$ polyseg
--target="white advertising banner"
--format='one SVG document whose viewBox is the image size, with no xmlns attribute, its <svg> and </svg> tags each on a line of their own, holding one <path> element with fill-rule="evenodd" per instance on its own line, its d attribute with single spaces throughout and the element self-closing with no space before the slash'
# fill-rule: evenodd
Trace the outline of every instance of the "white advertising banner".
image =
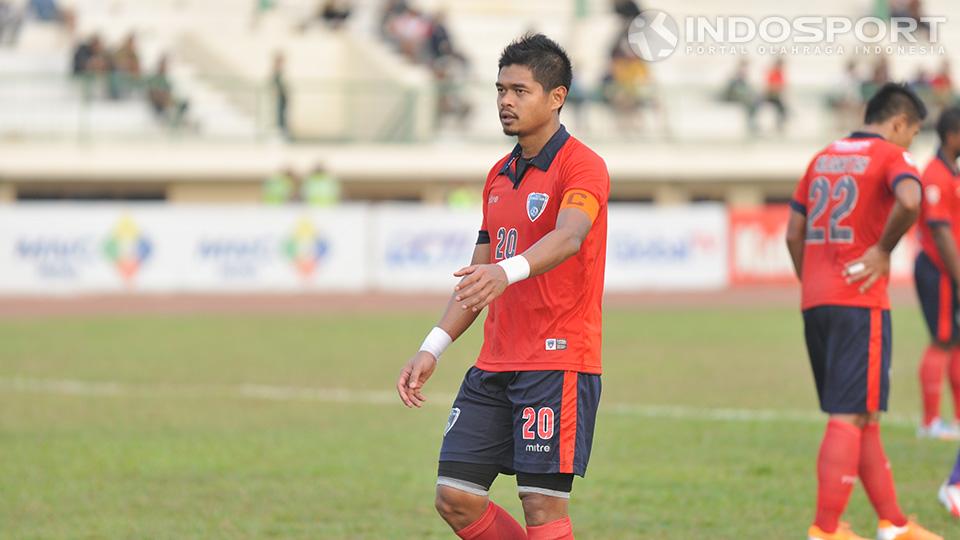
<svg viewBox="0 0 960 540">
<path fill-rule="evenodd" d="M 606 267 L 606 291 L 664 290 L 684 289 L 689 290 L 719 289 L 728 285 L 728 226 L 727 211 L 724 206 L 709 204 L 675 207 L 658 207 L 642 205 L 612 204 L 609 211 L 608 239 Z"/>
<path fill-rule="evenodd" d="M 460 210 L 416 205 L 389 204 L 377 207 L 374 213 L 372 264 L 375 274 L 374 282 L 378 289 L 394 291 L 452 291 L 458 280 L 452 274 L 461 268 L 470 265 L 482 219 L 482 212 L 480 208 Z"/>
<path fill-rule="evenodd" d="M 285 292 L 308 291 L 450 291 L 458 280 L 451 274 L 470 263 L 481 220 L 481 209 L 454 210 L 413 204 L 347 205 L 332 209 L 168 205 L 156 204 L 43 204 L 0 205 L 0 294 L 60 294 L 114 292 Z M 728 284 L 728 217 L 722 205 L 699 205 L 671 208 L 615 204 L 610 207 L 606 279 L 608 291 L 721 288 Z"/>
<path fill-rule="evenodd" d="M 23 204 L 0 207 L 0 293 L 49 294 L 82 292 L 275 291 L 326 290 L 362 290 L 369 286 L 364 239 L 367 235 L 369 208 L 362 206 L 345 206 L 332 211 L 297 208 L 178 206 L 146 204 Z"/>
</svg>

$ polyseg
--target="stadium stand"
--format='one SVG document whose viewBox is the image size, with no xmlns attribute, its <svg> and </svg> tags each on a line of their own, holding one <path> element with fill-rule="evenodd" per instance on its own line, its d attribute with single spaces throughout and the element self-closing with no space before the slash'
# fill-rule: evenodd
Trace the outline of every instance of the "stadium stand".
<svg viewBox="0 0 960 540">
<path fill-rule="evenodd" d="M 168 200 L 253 200 L 262 179 L 288 165 L 306 171 L 322 160 L 343 182 L 346 199 L 443 199 L 451 186 L 477 182 L 489 159 L 506 146 L 496 122 L 492 85 L 501 46 L 528 29 L 549 33 L 566 45 L 574 60 L 583 104 L 564 117 L 574 132 L 603 148 L 615 178 L 614 198 L 629 200 L 732 200 L 750 203 L 784 199 L 807 154 L 841 130 L 827 101 L 853 56 L 864 78 L 879 60 L 874 54 L 792 55 L 787 58 L 785 100 L 790 112 L 783 134 L 775 132 L 772 107 L 760 109 L 754 134 L 742 104 L 718 99 L 741 57 L 676 54 L 667 61 L 643 66 L 648 86 L 638 107 L 634 124 L 624 126 L 624 113 L 604 99 L 604 79 L 610 67 L 610 50 L 622 24 L 607 1 L 411 1 L 422 18 L 443 13 L 447 28 L 467 71 L 453 86 L 464 119 L 451 123 L 437 123 L 438 100 L 449 99 L 450 90 L 425 63 L 383 37 L 384 1 L 357 0 L 342 26 L 303 23 L 315 17 L 317 2 L 303 0 L 276 1 L 264 11 L 248 0 L 76 0 L 68 4 L 77 17 L 73 31 L 27 17 L 15 46 L 0 49 L 0 110 L 0 137 L 17 149 L 0 163 L 0 199 L 67 196 L 95 183 L 121 198 L 149 183 L 152 196 Z M 112 46 L 132 32 L 136 33 L 143 72 L 149 75 L 162 57 L 169 57 L 169 82 L 184 106 L 186 120 L 173 125 L 158 118 L 145 99 L 92 99 L 82 83 L 67 76 L 74 43 L 96 33 Z M 686 15 L 760 14 L 756 2 L 692 0 L 684 3 L 643 2 L 644 8 L 667 8 L 678 21 Z M 867 0 L 814 0 L 778 6 L 778 15 L 790 17 L 813 13 L 855 16 L 870 14 L 875 2 Z M 289 143 L 276 125 L 277 105 L 271 77 L 272 62 L 279 53 L 285 57 L 284 79 L 289 87 Z M 911 79 L 921 70 L 935 74 L 943 60 L 939 55 L 895 55 L 888 60 L 892 78 Z M 749 85 L 760 90 L 774 56 L 749 57 Z M 960 15 L 960 5 L 948 0 L 926 1 L 926 11 L 951 18 Z M 448 158 L 426 173 L 406 172 L 439 150 Z M 960 34 L 948 32 L 939 42 L 949 52 L 960 48 Z M 49 155 L 49 141 L 57 143 L 57 164 L 37 157 Z M 929 136 L 918 144 L 919 154 L 930 152 Z"/>
</svg>

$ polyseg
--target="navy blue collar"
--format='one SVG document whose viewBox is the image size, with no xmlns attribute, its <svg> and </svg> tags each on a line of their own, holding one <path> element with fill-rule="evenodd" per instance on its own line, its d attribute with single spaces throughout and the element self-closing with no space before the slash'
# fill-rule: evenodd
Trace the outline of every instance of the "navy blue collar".
<svg viewBox="0 0 960 540">
<path fill-rule="evenodd" d="M 570 136 L 562 123 L 559 128 L 548 141 L 537 155 L 532 158 L 526 159 L 522 157 L 522 149 L 518 142 L 513 150 L 510 157 L 498 174 L 507 176 L 514 183 L 514 188 L 518 187 L 526 171 L 531 165 L 543 171 L 547 171 L 563 146 L 569 140 Z M 517 166 L 515 172 L 510 168 L 515 162 Z"/>
<path fill-rule="evenodd" d="M 956 177 L 960 176 L 960 170 L 957 165 L 956 161 L 952 161 L 948 159 L 944 152 L 942 147 L 938 149 L 937 158 L 950 170 L 952 174 Z"/>
<path fill-rule="evenodd" d="M 882 135 L 875 133 L 866 132 L 860 131 L 855 131 L 847 138 L 852 139 L 856 139 L 875 138 L 885 140 L 885 139 Z"/>
</svg>

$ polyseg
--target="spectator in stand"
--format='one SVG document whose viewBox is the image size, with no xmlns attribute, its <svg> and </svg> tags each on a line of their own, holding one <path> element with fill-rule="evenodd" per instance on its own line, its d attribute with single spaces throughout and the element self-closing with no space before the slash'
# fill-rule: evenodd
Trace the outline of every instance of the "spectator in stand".
<svg viewBox="0 0 960 540">
<path fill-rule="evenodd" d="M 827 96 L 827 103 L 834 113 L 837 124 L 836 128 L 838 132 L 845 132 L 855 129 L 861 120 L 864 104 L 861 95 L 862 80 L 859 74 L 859 67 L 857 61 L 852 59 L 847 62 L 844 72 L 832 86 L 834 90 Z"/>
<path fill-rule="evenodd" d="M 952 81 L 951 72 L 951 66 L 949 60 L 944 60 L 938 73 L 932 79 L 930 83 L 933 101 L 936 106 L 941 109 L 955 105 L 957 101 Z"/>
<path fill-rule="evenodd" d="M 279 205 L 297 203 L 303 202 L 301 183 L 299 176 L 291 167 L 287 168 L 272 175 L 264 181 L 263 188 L 264 203 L 271 205 Z"/>
<path fill-rule="evenodd" d="M 755 109 L 758 99 L 757 93 L 750 82 L 749 77 L 749 60 L 743 57 L 738 63 L 736 68 L 733 74 L 728 81 L 720 97 L 721 102 L 740 105 L 744 110 L 751 131 L 755 131 L 753 122 Z"/>
<path fill-rule="evenodd" d="M 299 27 L 299 31 L 304 31 L 312 24 L 316 21 L 322 21 L 329 29 L 336 30 L 343 26 L 349 18 L 353 10 L 353 6 L 351 0 L 322 0 L 315 10 L 314 15 L 303 22 Z"/>
<path fill-rule="evenodd" d="M 58 23 L 62 25 L 68 32 L 72 33 L 75 27 L 75 16 L 72 10 L 60 7 L 57 0 L 29 0 L 28 6 L 28 10 L 38 21 Z"/>
<path fill-rule="evenodd" d="M 930 27 L 929 23 L 922 20 L 925 10 L 921 0 L 890 0 L 889 9 L 890 17 L 895 18 L 911 19 L 915 21 L 919 30 L 925 34 L 929 39 L 930 31 Z"/>
<path fill-rule="evenodd" d="M 432 61 L 443 56 L 451 54 L 457 54 L 446 24 L 446 14 L 444 10 L 440 10 L 435 13 L 430 22 L 430 28 L 428 40 L 428 53 Z"/>
<path fill-rule="evenodd" d="M 176 97 L 172 83 L 168 75 L 168 56 L 161 56 L 156 72 L 147 79 L 146 85 L 148 101 L 158 118 L 171 127 L 178 128 L 184 124 L 189 105 L 187 101 Z"/>
<path fill-rule="evenodd" d="M 603 98 L 613 109 L 620 131 L 625 134 L 637 133 L 642 127 L 641 109 L 648 106 L 657 108 L 651 74 L 647 63 L 636 54 L 630 46 L 626 35 L 621 35 L 611 50 L 609 66 L 603 82 Z"/>
<path fill-rule="evenodd" d="M 115 99 L 121 99 L 127 97 L 137 86 L 140 82 L 141 76 L 141 68 L 135 35 L 131 33 L 125 39 L 122 45 L 114 51 L 111 57 L 110 90 L 110 98 Z"/>
<path fill-rule="evenodd" d="M 327 208 L 335 206 L 340 202 L 342 194 L 341 186 L 339 180 L 325 168 L 322 164 L 318 164 L 309 175 L 305 178 L 301 187 L 302 192 L 301 197 L 303 201 L 312 206 L 317 207 Z"/>
<path fill-rule="evenodd" d="M 74 50 L 72 66 L 73 75 L 78 76 L 85 76 L 105 74 L 110 70 L 110 60 L 104 49 L 100 36 L 95 34 L 85 41 L 80 43 Z"/>
<path fill-rule="evenodd" d="M 406 12 L 408 8 L 405 0 L 385 0 L 381 14 L 380 27 L 381 37 L 396 46 L 398 45 L 392 32 L 392 24 L 394 19 Z"/>
<path fill-rule="evenodd" d="M 403 13 L 392 18 L 389 25 L 389 31 L 400 50 L 408 59 L 414 62 L 421 62 L 425 51 L 425 45 L 431 31 L 431 22 L 416 9 L 408 6 Z"/>
<path fill-rule="evenodd" d="M 788 115 L 788 110 L 784 100 L 784 96 L 786 88 L 785 65 L 784 57 L 780 57 L 775 60 L 773 64 L 766 74 L 766 84 L 764 93 L 754 109 L 753 114 L 754 116 L 762 106 L 768 104 L 773 106 L 777 115 L 777 129 L 781 134 L 785 132 Z M 755 120 L 751 120 L 751 127 L 755 130 L 756 125 Z"/>
<path fill-rule="evenodd" d="M 636 0 L 613 0 L 613 9 L 620 19 L 623 26 L 629 25 L 635 18 L 641 14 L 643 9 Z"/>
<path fill-rule="evenodd" d="M 276 52 L 274 58 L 271 79 L 271 84 L 274 96 L 275 104 L 275 118 L 277 127 L 283 137 L 290 141 L 291 135 L 289 128 L 287 112 L 288 108 L 288 86 L 285 74 L 285 55 L 281 52 Z"/>
<path fill-rule="evenodd" d="M 15 45 L 18 39 L 23 17 L 19 9 L 10 0 L 0 0 L 0 46 L 7 45 Z"/>
<path fill-rule="evenodd" d="M 335 29 L 341 27 L 351 15 L 353 8 L 351 0 L 326 0 L 321 9 L 321 17 L 329 27 Z"/>
<path fill-rule="evenodd" d="M 889 63 L 886 57 L 882 56 L 877 58 L 872 71 L 871 77 L 863 81 L 861 92 L 861 97 L 865 103 L 876 94 L 875 93 L 887 83 L 891 81 Z"/>
</svg>

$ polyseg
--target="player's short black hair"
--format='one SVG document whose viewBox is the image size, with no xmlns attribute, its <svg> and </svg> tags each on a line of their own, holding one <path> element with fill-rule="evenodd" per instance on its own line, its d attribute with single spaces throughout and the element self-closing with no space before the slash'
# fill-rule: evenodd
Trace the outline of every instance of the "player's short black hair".
<svg viewBox="0 0 960 540">
<path fill-rule="evenodd" d="M 927 108 L 923 102 L 911 88 L 905 84 L 899 83 L 886 83 L 867 103 L 865 118 L 866 124 L 880 124 L 899 114 L 905 113 L 912 122 L 921 122 L 927 118 Z"/>
<path fill-rule="evenodd" d="M 941 141 L 946 141 L 947 136 L 952 133 L 960 132 L 960 107 L 954 106 L 944 109 L 939 118 L 936 127 L 937 132 Z"/>
<path fill-rule="evenodd" d="M 498 70 L 511 65 L 522 65 L 527 67 L 532 71 L 533 77 L 547 93 L 561 86 L 569 90 L 572 83 L 572 65 L 566 52 L 559 44 L 542 34 L 531 34 L 527 33 L 511 43 L 503 50 L 499 60 Z"/>
</svg>

